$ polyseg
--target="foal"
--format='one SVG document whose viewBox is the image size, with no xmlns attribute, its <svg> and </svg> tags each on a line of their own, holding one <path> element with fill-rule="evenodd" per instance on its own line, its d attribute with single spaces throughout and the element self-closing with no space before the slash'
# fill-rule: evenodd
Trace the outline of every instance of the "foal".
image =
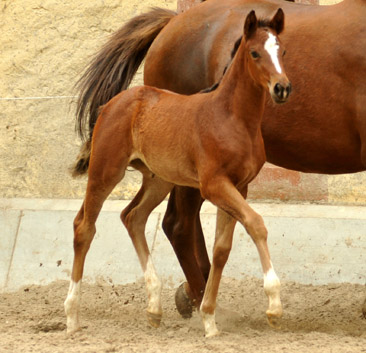
<svg viewBox="0 0 366 353">
<path fill-rule="evenodd" d="M 282 315 L 282 310 L 279 293 L 280 284 L 271 264 L 267 243 L 267 231 L 261 217 L 251 209 L 245 200 L 248 184 L 258 173 L 265 161 L 265 155 L 260 126 L 267 89 L 275 103 L 285 103 L 292 88 L 283 69 L 282 58 L 284 50 L 277 36 L 282 32 L 284 25 L 284 13 L 280 8 L 270 21 L 258 21 L 254 11 L 247 16 L 244 26 L 244 35 L 236 55 L 218 87 L 210 92 L 186 96 L 146 86 L 132 88 L 119 94 L 103 107 L 94 129 L 91 140 L 85 144 L 74 170 L 74 174 L 89 173 L 85 200 L 74 221 L 74 260 L 69 291 L 65 303 L 68 333 L 80 329 L 79 318 L 80 289 L 85 258 L 96 230 L 95 223 L 104 202 L 117 183 L 121 181 L 129 164 L 143 174 L 142 187 L 134 199 L 122 213 L 121 218 L 131 238 L 144 272 L 148 298 L 147 314 L 150 324 L 155 327 L 159 326 L 162 314 L 161 299 L 161 283 L 156 274 L 145 237 L 145 225 L 149 215 L 156 206 L 163 201 L 175 184 L 198 188 L 204 198 L 210 201 L 218 207 L 217 225 L 211 270 L 200 309 L 207 337 L 218 333 L 215 322 L 216 298 L 223 269 L 230 253 L 235 222 L 239 221 L 251 236 L 258 250 L 264 274 L 264 289 L 269 299 L 268 318 L 271 324 Z"/>
</svg>

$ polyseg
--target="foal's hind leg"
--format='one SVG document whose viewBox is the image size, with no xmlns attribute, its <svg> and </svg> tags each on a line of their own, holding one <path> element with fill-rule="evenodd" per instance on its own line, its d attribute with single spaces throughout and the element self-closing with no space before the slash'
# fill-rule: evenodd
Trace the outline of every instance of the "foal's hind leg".
<svg viewBox="0 0 366 353">
<path fill-rule="evenodd" d="M 86 194 L 84 202 L 74 221 L 74 259 L 70 284 L 69 291 L 66 299 L 64 305 L 67 318 L 67 332 L 71 333 L 80 329 L 79 318 L 80 296 L 80 289 L 86 255 L 88 251 L 96 231 L 95 223 L 105 200 L 118 182 L 123 178 L 125 170 L 128 161 L 126 156 L 116 154 L 106 148 L 101 150 L 103 153 L 103 158 L 94 158 L 91 155 L 89 170 L 89 175 Z"/>
<path fill-rule="evenodd" d="M 145 229 L 146 223 L 150 214 L 156 206 L 160 204 L 171 190 L 173 185 L 164 181 L 156 176 L 152 176 L 150 172 L 144 174 L 142 186 L 137 195 L 122 213 L 121 218 L 128 231 L 138 256 L 144 275 L 148 298 L 147 316 L 150 324 L 154 327 L 159 327 L 162 315 L 161 294 L 162 285 L 156 273 L 149 250 L 145 235 Z"/>
</svg>

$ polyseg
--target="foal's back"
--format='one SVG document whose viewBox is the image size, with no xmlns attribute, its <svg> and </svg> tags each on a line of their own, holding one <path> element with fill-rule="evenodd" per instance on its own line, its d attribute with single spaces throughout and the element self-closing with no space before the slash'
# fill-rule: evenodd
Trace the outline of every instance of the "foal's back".
<svg viewBox="0 0 366 353">
<path fill-rule="evenodd" d="M 211 105 L 211 95 L 202 93 L 189 96 L 182 95 L 148 86 L 140 86 L 122 92 L 106 104 L 97 122 L 96 129 L 100 130 L 119 131 L 119 134 L 110 134 L 113 139 L 117 137 L 131 146 L 128 150 L 130 162 L 138 158 L 154 173 L 166 180 L 183 185 L 198 187 L 198 178 L 195 166 L 199 157 L 196 147 L 200 145 L 203 134 L 207 136 L 213 131 L 219 129 L 219 123 L 215 118 L 217 114 L 217 109 Z"/>
</svg>

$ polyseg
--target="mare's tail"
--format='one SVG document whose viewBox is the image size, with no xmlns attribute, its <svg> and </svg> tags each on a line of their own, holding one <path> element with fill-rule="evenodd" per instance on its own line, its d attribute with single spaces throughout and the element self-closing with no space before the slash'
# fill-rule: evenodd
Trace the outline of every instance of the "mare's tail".
<svg viewBox="0 0 366 353">
<path fill-rule="evenodd" d="M 90 140 L 94 126 L 98 117 L 99 107 L 105 104 L 113 97 L 123 90 L 127 88 L 146 54 L 153 41 L 160 32 L 176 14 L 172 11 L 158 8 L 154 8 L 148 12 L 135 17 L 130 20 L 115 33 L 101 49 L 89 65 L 77 84 L 80 94 L 77 105 L 76 128 L 80 136 L 84 140 Z M 78 172 L 74 175 L 80 175 L 87 171 L 88 163 L 81 170 L 86 167 L 83 173 Z M 74 171 L 79 169 L 72 168 Z"/>
</svg>

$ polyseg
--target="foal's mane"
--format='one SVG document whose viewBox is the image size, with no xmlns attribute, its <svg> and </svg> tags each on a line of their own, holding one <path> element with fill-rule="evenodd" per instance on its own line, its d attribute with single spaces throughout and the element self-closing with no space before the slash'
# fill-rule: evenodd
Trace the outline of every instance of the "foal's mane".
<svg viewBox="0 0 366 353">
<path fill-rule="evenodd" d="M 233 48 L 231 52 L 230 62 L 226 65 L 223 71 L 223 74 L 219 81 L 215 83 L 211 86 L 200 91 L 198 92 L 201 93 L 209 93 L 217 89 L 218 88 L 221 81 L 232 61 L 236 53 L 237 52 L 243 38 L 243 36 L 242 36 L 236 40 L 234 44 Z M 258 19 L 258 28 L 262 28 L 269 27 L 270 23 L 270 20 L 266 19 Z M 285 0 L 288 1 L 293 1 L 291 0 Z"/>
</svg>

